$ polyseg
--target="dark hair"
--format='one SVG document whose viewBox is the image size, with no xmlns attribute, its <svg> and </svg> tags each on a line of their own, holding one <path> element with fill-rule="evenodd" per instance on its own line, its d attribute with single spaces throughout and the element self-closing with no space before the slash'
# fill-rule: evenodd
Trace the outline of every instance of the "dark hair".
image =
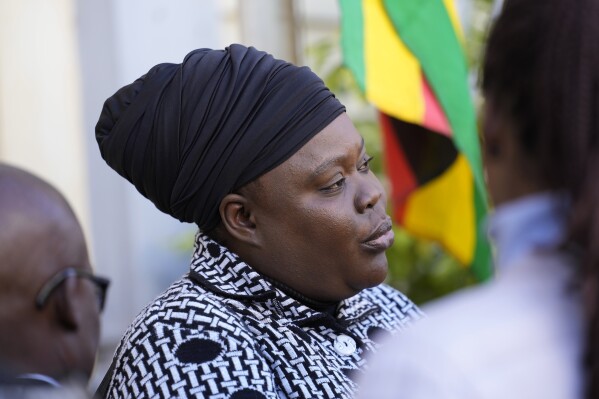
<svg viewBox="0 0 599 399">
<path fill-rule="evenodd" d="M 599 213 L 599 186 L 596 175 L 599 170 L 599 0 L 580 0 L 574 3 L 569 0 L 506 0 L 502 12 L 490 32 L 483 67 L 482 88 L 486 98 L 492 101 L 496 110 L 514 125 L 517 137 L 523 148 L 533 157 L 550 186 L 567 192 L 571 199 L 568 244 L 574 244 L 582 248 L 580 271 L 587 322 L 587 337 L 584 367 L 588 398 L 599 397 Z"/>
</svg>

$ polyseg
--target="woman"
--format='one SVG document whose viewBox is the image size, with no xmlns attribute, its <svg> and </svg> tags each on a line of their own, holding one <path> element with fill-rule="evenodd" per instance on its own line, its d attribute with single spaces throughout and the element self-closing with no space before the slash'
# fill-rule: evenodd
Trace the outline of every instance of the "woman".
<svg viewBox="0 0 599 399">
<path fill-rule="evenodd" d="M 599 398 L 598 350 L 599 258 L 597 237 L 599 197 L 597 178 L 599 153 L 599 0 L 582 0 L 574 4 L 567 0 L 506 0 L 502 12 L 491 31 L 484 60 L 482 88 L 485 97 L 483 145 L 489 190 L 497 208 L 488 223 L 497 251 L 497 278 L 489 284 L 453 296 L 428 308 L 429 321 L 409 331 L 408 336 L 389 344 L 383 355 L 374 360 L 359 397 L 367 398 Z"/>
<path fill-rule="evenodd" d="M 394 242 L 390 219 L 386 214 L 384 189 L 369 169 L 364 142 L 345 113 L 344 107 L 308 68 L 297 67 L 252 48 L 234 44 L 225 50 L 202 49 L 191 52 L 181 64 L 160 64 L 107 100 L 95 131 L 101 152 L 108 164 L 131 183 L 159 209 L 184 222 L 195 222 L 199 227 L 190 273 L 174 284 L 140 313 L 122 340 L 102 389 L 105 397 L 292 398 L 348 398 L 354 391 L 353 375 L 364 367 L 366 353 L 376 348 L 373 337 L 383 331 L 397 331 L 421 316 L 417 308 L 400 293 L 382 284 L 388 266 L 384 251 Z"/>
</svg>

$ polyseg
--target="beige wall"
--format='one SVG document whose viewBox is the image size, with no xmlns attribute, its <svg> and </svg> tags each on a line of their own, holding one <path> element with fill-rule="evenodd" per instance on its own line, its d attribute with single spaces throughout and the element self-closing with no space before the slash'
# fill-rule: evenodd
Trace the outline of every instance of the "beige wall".
<svg viewBox="0 0 599 399">
<path fill-rule="evenodd" d="M 85 178 L 86 172 L 82 135 L 81 98 L 74 9 L 73 0 L 40 1 L 36 0 L 1 0 L 0 5 L 0 160 L 20 166 L 43 177 L 59 188 L 73 206 L 85 229 L 89 231 Z"/>
</svg>

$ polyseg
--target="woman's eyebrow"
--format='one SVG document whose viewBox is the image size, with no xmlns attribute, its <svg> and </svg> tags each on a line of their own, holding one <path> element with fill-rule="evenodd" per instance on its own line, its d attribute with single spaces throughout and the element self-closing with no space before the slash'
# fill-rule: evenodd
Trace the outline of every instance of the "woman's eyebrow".
<svg viewBox="0 0 599 399">
<path fill-rule="evenodd" d="M 339 155 L 334 157 L 327 160 L 322 163 L 317 167 L 314 170 L 310 175 L 310 180 L 314 179 L 334 165 L 335 165 L 341 162 L 346 156 L 344 153 L 343 155 Z"/>
<path fill-rule="evenodd" d="M 341 154 L 326 160 L 314 169 L 314 170 L 310 175 L 310 180 L 314 179 L 328 169 L 334 165 L 338 164 L 346 158 L 347 154 Z M 360 155 L 364 150 L 365 142 L 362 136 L 360 147 Z"/>
</svg>

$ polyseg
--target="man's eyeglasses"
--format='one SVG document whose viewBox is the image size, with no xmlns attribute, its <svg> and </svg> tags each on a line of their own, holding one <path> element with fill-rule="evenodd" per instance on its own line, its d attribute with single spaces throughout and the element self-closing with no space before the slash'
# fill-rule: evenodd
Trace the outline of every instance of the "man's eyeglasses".
<svg viewBox="0 0 599 399">
<path fill-rule="evenodd" d="M 67 279 L 73 277 L 85 278 L 93 282 L 96 287 L 96 292 L 98 301 L 99 309 L 103 310 L 105 302 L 106 292 L 111 280 L 106 278 L 94 275 L 92 272 L 76 268 L 70 267 L 59 272 L 52 276 L 43 286 L 37 295 L 35 301 L 36 307 L 39 309 L 43 308 L 51 293 L 61 284 Z"/>
</svg>

